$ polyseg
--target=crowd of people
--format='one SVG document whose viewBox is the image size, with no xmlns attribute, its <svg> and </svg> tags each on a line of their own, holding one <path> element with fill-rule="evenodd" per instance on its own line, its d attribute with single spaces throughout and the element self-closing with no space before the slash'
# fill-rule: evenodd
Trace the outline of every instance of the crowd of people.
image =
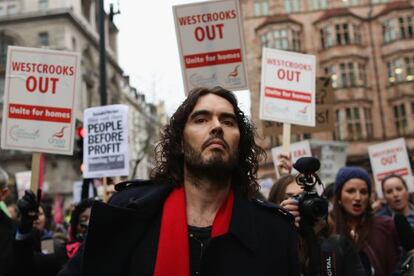
<svg viewBox="0 0 414 276">
<path fill-rule="evenodd" d="M 317 217 L 310 220 L 298 198 L 303 194 L 303 186 L 295 175 L 290 174 L 292 166 L 289 156 L 280 156 L 279 170 L 280 178 L 275 181 L 267 199 L 261 199 L 256 174 L 265 152 L 255 143 L 255 131 L 253 125 L 239 108 L 234 94 L 220 87 L 210 89 L 200 88 L 193 89 L 174 114 L 162 134 L 162 138 L 156 149 L 156 164 L 149 181 L 133 180 L 116 184 L 116 192 L 107 203 L 91 199 L 83 200 L 74 207 L 68 225 L 52 228 L 47 207 L 38 202 L 36 195 L 28 190 L 15 206 L 19 213 L 18 219 L 13 219 L 3 199 L 7 196 L 7 181 L 0 181 L 0 276 L 29 275 L 57 275 L 61 276 L 82 275 L 154 275 L 158 276 L 239 275 L 381 276 L 408 275 L 401 268 L 408 253 L 402 247 L 393 219 L 396 214 L 402 214 L 414 229 L 414 208 L 405 180 L 397 175 L 389 175 L 382 180 L 383 202 L 374 199 L 374 190 L 371 178 L 365 169 L 357 167 L 344 167 L 339 170 L 333 183 L 326 188 L 320 199 L 326 201 L 326 211 L 322 204 Z M 54 230 L 60 229 L 58 235 Z"/>
</svg>

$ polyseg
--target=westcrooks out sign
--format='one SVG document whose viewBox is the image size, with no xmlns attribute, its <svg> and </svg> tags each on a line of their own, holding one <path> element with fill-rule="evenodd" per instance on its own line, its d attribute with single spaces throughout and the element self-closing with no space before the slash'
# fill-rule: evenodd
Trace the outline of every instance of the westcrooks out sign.
<svg viewBox="0 0 414 276">
<path fill-rule="evenodd" d="M 73 149 L 73 138 L 75 121 L 74 113 L 76 94 L 80 87 L 79 83 L 80 57 L 78 53 L 9 46 L 7 62 L 4 99 L 1 144 L 2 149 L 14 149 L 35 152 L 41 152 L 72 155 Z"/>
<path fill-rule="evenodd" d="M 315 127 L 315 71 L 316 63 L 315 56 L 267 48 L 262 48 L 262 73 L 260 105 L 260 119 L 265 120 Z"/>
<path fill-rule="evenodd" d="M 196 87 L 210 87 L 219 85 L 230 90 L 239 90 L 248 89 L 243 45 L 244 43 L 241 19 L 242 17 L 239 6 L 239 1 L 233 0 L 225 0 L 223 1 L 211 1 L 199 3 L 174 6 L 173 9 L 183 77 L 186 93 L 190 90 Z"/>
</svg>

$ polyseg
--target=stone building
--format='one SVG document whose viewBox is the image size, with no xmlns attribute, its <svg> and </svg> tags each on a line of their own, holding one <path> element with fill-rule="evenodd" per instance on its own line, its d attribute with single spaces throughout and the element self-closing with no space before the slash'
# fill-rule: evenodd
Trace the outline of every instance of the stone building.
<svg viewBox="0 0 414 276">
<path fill-rule="evenodd" d="M 7 46 L 12 45 L 81 52 L 82 73 L 81 90 L 78 94 L 76 113 L 77 124 L 81 126 L 83 118 L 83 110 L 88 107 L 100 105 L 99 84 L 99 60 L 98 1 L 90 0 L 0 0 L 0 101 L 3 101 L 5 68 L 7 57 Z M 124 76 L 123 71 L 118 62 L 117 47 L 117 36 L 119 31 L 109 15 L 105 17 L 105 24 L 107 59 L 107 92 L 108 104 L 117 104 L 122 103 L 130 106 L 130 115 L 131 124 L 130 133 L 134 134 L 131 142 L 131 175 L 138 177 L 144 177 L 148 175 L 148 166 L 140 168 L 134 165 L 137 159 L 146 159 L 158 132 L 152 128 L 159 125 L 156 113 L 151 110 L 152 106 L 145 102 L 145 98 L 130 86 L 128 77 Z M 70 193 L 73 181 L 81 179 L 80 162 L 79 157 L 46 154 L 45 180 L 51 193 L 57 192 Z M 30 170 L 31 166 L 31 153 L 12 151 L 0 151 L 0 165 L 6 169 L 12 178 L 16 172 Z M 151 130 L 151 134 L 146 133 L 147 130 Z M 138 171 L 132 171 L 133 167 Z"/>
<path fill-rule="evenodd" d="M 405 137 L 410 153 L 414 152 L 414 1 L 368 0 L 241 0 L 247 49 L 248 68 L 252 107 L 252 118 L 258 126 L 260 134 L 261 125 L 258 118 L 259 110 L 261 51 L 262 47 L 274 48 L 316 55 L 317 59 L 317 76 L 329 76 L 332 80 L 335 96 L 335 130 L 331 132 L 323 132 L 311 134 L 293 135 L 293 141 L 308 138 L 348 141 L 348 163 L 369 167 L 367 146 L 376 143 L 400 137 Z M 274 177 L 272 160 L 269 158 L 260 171 L 260 177 Z M 260 142 L 268 150 L 282 143 L 279 137 L 267 137 Z"/>
</svg>

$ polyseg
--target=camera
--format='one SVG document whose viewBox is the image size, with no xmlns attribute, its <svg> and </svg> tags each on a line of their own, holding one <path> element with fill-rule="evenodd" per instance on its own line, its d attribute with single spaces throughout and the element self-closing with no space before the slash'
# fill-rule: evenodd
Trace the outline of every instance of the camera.
<svg viewBox="0 0 414 276">
<path fill-rule="evenodd" d="M 297 183 L 303 188 L 303 192 L 295 197 L 298 201 L 299 210 L 301 215 L 300 228 L 308 227 L 312 227 L 321 219 L 326 219 L 328 215 L 328 203 L 327 199 L 320 197 L 315 188 L 315 184 L 323 185 L 316 173 L 320 168 L 320 164 L 319 160 L 313 157 L 303 157 L 298 159 L 293 166 L 299 173 L 296 178 Z"/>
</svg>

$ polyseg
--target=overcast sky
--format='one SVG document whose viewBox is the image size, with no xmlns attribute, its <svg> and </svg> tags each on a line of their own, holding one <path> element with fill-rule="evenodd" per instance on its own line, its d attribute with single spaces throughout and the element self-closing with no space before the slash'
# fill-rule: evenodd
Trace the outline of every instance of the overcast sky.
<svg viewBox="0 0 414 276">
<path fill-rule="evenodd" d="M 183 85 L 174 23 L 173 18 L 172 6 L 186 3 L 201 2 L 192 0 L 153 0 L 149 1 L 131 0 L 106 0 L 105 4 L 107 11 L 109 8 L 109 3 L 115 3 L 115 10 L 119 4 L 121 14 L 115 16 L 115 23 L 119 29 L 118 46 L 119 62 L 126 75 L 130 76 L 132 86 L 136 87 L 140 92 L 145 94 L 148 102 L 157 102 L 164 99 L 168 114 L 172 114 L 185 97 Z M 247 114 L 250 114 L 250 99 L 248 91 L 241 91 L 236 94 L 241 102 L 242 108 Z"/>
</svg>

